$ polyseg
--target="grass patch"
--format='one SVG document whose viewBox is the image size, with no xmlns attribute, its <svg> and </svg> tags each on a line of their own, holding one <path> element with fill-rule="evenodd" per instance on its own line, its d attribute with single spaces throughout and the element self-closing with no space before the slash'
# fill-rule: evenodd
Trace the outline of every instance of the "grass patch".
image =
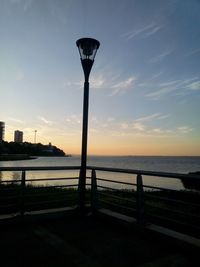
<svg viewBox="0 0 200 267">
<path fill-rule="evenodd" d="M 74 188 L 68 187 L 63 187 L 55 186 L 57 187 L 49 186 L 36 186 L 28 185 L 24 188 L 23 192 L 20 184 L 0 184 L 0 214 L 16 213 L 21 211 L 23 204 L 25 211 L 32 211 L 36 210 L 56 208 L 72 206 L 77 205 L 78 201 L 78 192 L 77 188 L 73 187 Z"/>
</svg>

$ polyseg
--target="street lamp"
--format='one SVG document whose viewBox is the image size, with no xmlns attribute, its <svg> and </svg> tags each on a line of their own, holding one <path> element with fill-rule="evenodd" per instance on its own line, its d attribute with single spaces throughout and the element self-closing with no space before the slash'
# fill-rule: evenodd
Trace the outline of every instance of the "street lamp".
<svg viewBox="0 0 200 267">
<path fill-rule="evenodd" d="M 99 41 L 96 40 L 91 38 L 82 38 L 78 40 L 77 40 L 76 44 L 79 50 L 81 61 L 82 66 L 83 68 L 85 80 L 84 85 L 84 89 L 83 110 L 83 115 L 82 136 L 82 143 L 81 164 L 81 169 L 79 181 L 79 191 L 80 203 L 79 203 L 81 211 L 84 211 L 85 207 L 85 197 L 86 177 L 87 155 L 87 143 L 88 121 L 88 117 L 89 95 L 89 77 L 96 53 L 100 45 Z"/>
<path fill-rule="evenodd" d="M 34 134 L 35 132 L 34 137 L 34 142 L 36 145 L 36 136 L 37 130 L 34 130 Z"/>
</svg>

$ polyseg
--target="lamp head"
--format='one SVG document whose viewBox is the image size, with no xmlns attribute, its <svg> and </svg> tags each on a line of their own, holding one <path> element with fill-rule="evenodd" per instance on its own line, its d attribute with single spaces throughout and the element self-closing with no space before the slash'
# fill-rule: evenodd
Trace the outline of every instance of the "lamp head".
<svg viewBox="0 0 200 267">
<path fill-rule="evenodd" d="M 100 45 L 100 42 L 95 39 L 89 38 L 82 38 L 78 40 L 77 41 L 76 43 L 79 50 L 80 56 L 82 61 L 83 60 L 88 59 L 94 61 L 95 56 L 98 49 Z"/>
</svg>

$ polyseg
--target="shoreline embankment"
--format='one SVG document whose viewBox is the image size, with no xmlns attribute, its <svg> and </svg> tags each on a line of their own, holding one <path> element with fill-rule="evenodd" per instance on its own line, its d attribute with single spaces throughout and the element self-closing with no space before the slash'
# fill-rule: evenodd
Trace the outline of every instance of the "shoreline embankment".
<svg viewBox="0 0 200 267">
<path fill-rule="evenodd" d="M 8 161 L 23 160 L 28 160 L 35 159 L 38 157 L 27 155 L 29 154 L 2 154 L 4 155 L 0 155 L 0 161 Z"/>
</svg>

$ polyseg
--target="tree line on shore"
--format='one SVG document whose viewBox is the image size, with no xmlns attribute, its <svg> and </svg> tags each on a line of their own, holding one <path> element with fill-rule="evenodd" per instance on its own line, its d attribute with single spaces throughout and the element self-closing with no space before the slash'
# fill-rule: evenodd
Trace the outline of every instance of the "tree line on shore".
<svg viewBox="0 0 200 267">
<path fill-rule="evenodd" d="M 35 144 L 27 142 L 19 143 L 14 142 L 10 142 L 2 141 L 4 142 L 0 143 L 0 155 L 7 154 L 24 154 L 32 156 L 65 156 L 65 152 L 55 146 L 50 145 L 52 144 L 46 145 L 44 145 L 40 143 Z"/>
</svg>

